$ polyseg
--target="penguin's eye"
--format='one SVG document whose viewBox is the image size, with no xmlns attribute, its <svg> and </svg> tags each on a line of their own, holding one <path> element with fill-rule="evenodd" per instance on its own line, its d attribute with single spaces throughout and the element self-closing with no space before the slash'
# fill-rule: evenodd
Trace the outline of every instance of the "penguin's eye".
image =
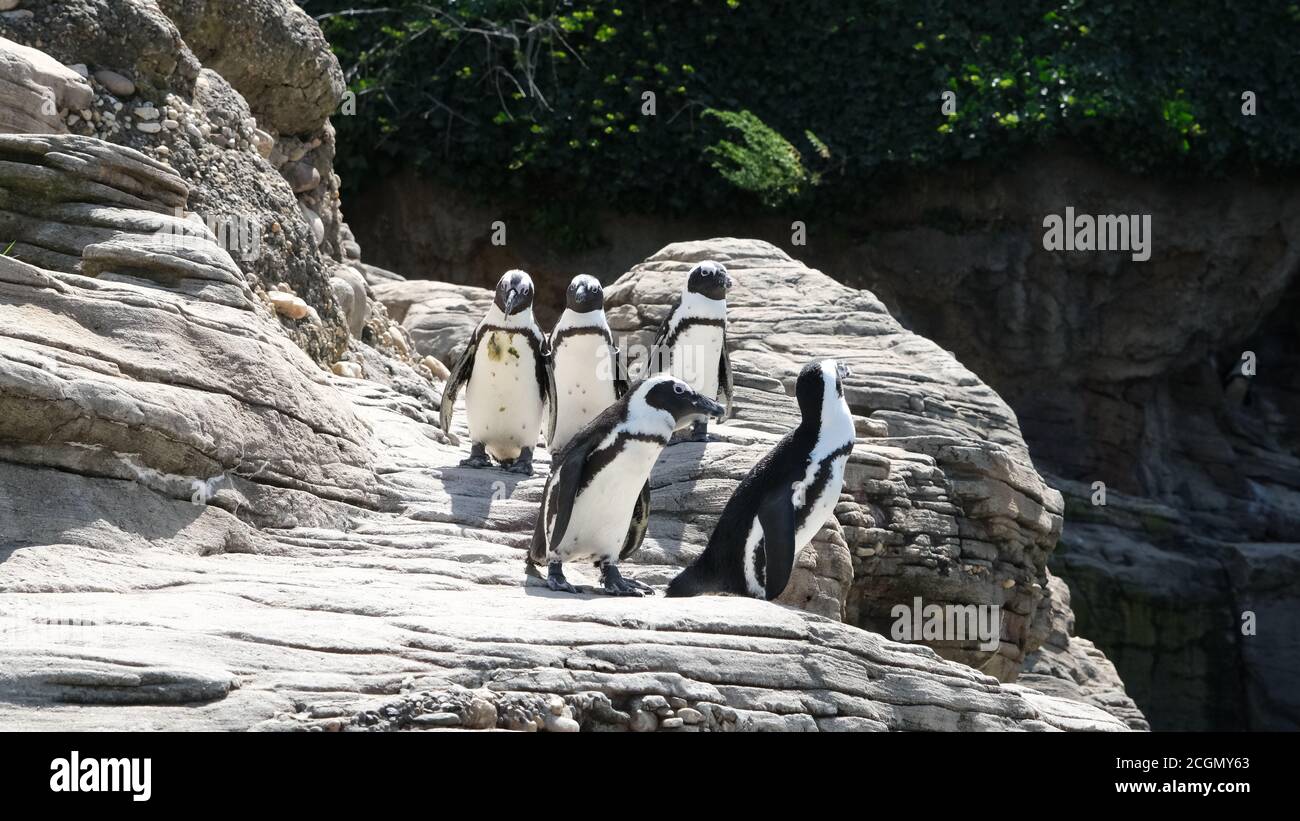
<svg viewBox="0 0 1300 821">
<path fill-rule="evenodd" d="M 679 395 L 684 394 L 686 390 L 685 386 L 681 383 L 676 383 L 673 388 L 675 393 Z"/>
</svg>

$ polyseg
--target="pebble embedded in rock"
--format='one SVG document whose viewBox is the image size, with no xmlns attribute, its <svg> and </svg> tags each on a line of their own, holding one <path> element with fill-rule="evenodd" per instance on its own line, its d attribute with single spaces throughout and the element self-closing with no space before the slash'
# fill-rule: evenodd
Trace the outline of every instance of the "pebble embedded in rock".
<svg viewBox="0 0 1300 821">
<path fill-rule="evenodd" d="M 307 317 L 311 311 L 310 306 L 297 296 L 280 291 L 270 291 L 268 296 L 274 308 L 278 314 L 296 320 Z"/>
<path fill-rule="evenodd" d="M 460 726 L 462 722 L 460 716 L 454 713 L 448 712 L 439 712 L 419 715 L 411 719 L 412 724 L 419 726 L 432 727 L 451 727 Z"/>
<path fill-rule="evenodd" d="M 332 372 L 339 376 L 355 379 L 359 379 L 363 378 L 363 373 L 361 367 L 356 363 L 344 361 L 332 363 L 331 368 Z"/>
<path fill-rule="evenodd" d="M 162 125 L 157 122 L 139 122 L 135 124 L 136 129 L 142 132 L 151 134 L 158 133 L 162 130 Z"/>
<path fill-rule="evenodd" d="M 136 87 L 132 81 L 120 73 L 106 69 L 102 69 L 94 73 L 94 78 L 111 93 L 118 97 L 129 97 L 135 94 Z"/>
<path fill-rule="evenodd" d="M 421 361 L 433 374 L 436 378 L 444 382 L 449 378 L 450 374 L 449 370 L 446 365 L 431 355 L 424 357 Z"/>
</svg>

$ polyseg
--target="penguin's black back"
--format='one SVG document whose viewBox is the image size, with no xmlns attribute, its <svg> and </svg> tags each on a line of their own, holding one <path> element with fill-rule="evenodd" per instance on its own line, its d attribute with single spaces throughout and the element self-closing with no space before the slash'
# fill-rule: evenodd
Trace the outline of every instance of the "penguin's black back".
<svg viewBox="0 0 1300 821">
<path fill-rule="evenodd" d="M 818 417 L 814 416 L 811 424 L 806 415 L 804 421 L 788 434 L 749 471 L 727 503 L 705 549 L 695 562 L 669 583 L 667 596 L 690 596 L 711 593 L 727 593 L 746 596 L 752 595 L 746 586 L 743 567 L 745 542 L 763 499 L 774 489 L 782 489 L 787 493 L 793 493 L 792 485 L 804 479 L 808 459 L 816 443 Z"/>
</svg>

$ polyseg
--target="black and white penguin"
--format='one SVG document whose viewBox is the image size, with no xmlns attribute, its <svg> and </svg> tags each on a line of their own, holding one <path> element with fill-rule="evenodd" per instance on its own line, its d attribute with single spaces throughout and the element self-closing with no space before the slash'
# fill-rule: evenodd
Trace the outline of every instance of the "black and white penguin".
<svg viewBox="0 0 1300 821">
<path fill-rule="evenodd" d="M 528 274 L 518 269 L 504 273 L 497 285 L 493 304 L 473 333 L 461 357 L 452 370 L 445 385 L 441 405 L 441 425 L 449 433 L 455 399 L 461 387 L 466 386 L 466 412 L 471 441 L 471 454 L 460 465 L 470 467 L 491 467 L 491 456 L 512 472 L 531 475 L 533 449 L 540 431 L 546 403 L 552 410 L 548 431 L 554 428 L 555 389 L 549 345 L 533 318 L 533 284 Z"/>
<path fill-rule="evenodd" d="M 686 382 L 705 397 L 725 402 L 727 415 L 731 412 L 733 387 L 732 372 L 727 349 L 727 310 L 726 295 L 733 282 L 724 266 L 717 262 L 705 261 L 693 266 L 680 296 L 660 328 L 653 344 L 651 365 L 654 370 L 665 371 Z M 707 420 L 701 420 L 692 427 L 692 439 L 704 442 L 707 438 Z"/>
<path fill-rule="evenodd" d="M 649 476 L 658 456 L 676 430 L 700 417 L 721 416 L 725 409 L 715 401 L 699 394 L 684 382 L 667 375 L 655 375 L 636 384 L 626 394 L 586 425 L 556 457 L 545 487 L 529 553 L 532 563 L 548 565 L 548 587 L 556 591 L 579 592 L 564 578 L 562 562 L 588 560 L 599 566 L 603 591 L 615 595 L 641 595 L 649 587 L 622 577 L 616 564 L 637 550 L 644 537 L 649 515 Z"/>
<path fill-rule="evenodd" d="M 797 552 L 809 543 L 834 511 L 842 488 L 845 466 L 856 439 L 853 420 L 843 393 L 843 379 L 849 375 L 847 368 L 830 359 L 805 365 L 797 380 L 796 395 L 803 420 L 751 469 L 728 501 L 703 553 L 668 585 L 668 597 L 721 593 L 775 599 L 786 588 Z"/>
<path fill-rule="evenodd" d="M 580 429 L 625 393 L 628 387 L 621 355 L 613 340 L 603 308 L 603 290 L 597 278 L 587 275 L 573 277 L 567 291 L 565 310 L 553 331 L 550 340 L 556 385 L 556 423 L 547 447 L 553 452 L 561 450 Z"/>
</svg>

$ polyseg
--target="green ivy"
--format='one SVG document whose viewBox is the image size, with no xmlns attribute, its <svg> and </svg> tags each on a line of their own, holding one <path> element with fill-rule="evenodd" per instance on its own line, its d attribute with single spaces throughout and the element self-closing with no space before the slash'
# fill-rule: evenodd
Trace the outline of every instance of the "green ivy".
<svg viewBox="0 0 1300 821">
<path fill-rule="evenodd" d="M 358 97 L 357 115 L 335 117 L 341 148 L 336 162 L 347 186 L 357 188 L 404 166 L 489 198 L 569 200 L 556 214 L 594 205 L 676 212 L 699 207 L 743 209 L 866 201 L 878 179 L 911 169 L 935 168 L 970 159 L 1010 163 L 1031 147 L 1064 139 L 1126 170 L 1178 175 L 1290 169 L 1300 165 L 1300 87 L 1291 80 L 1300 28 L 1300 7 L 1296 3 L 1174 0 L 1158 5 L 1135 0 L 974 3 L 964 0 L 802 0 L 798 3 L 719 0 L 465 0 L 441 2 L 306 0 L 302 5 L 319 19 Z M 1243 116 L 1241 94 L 1257 94 L 1259 116 Z M 941 112 L 943 91 L 955 93 L 955 112 Z M 655 93 L 655 116 L 642 114 L 646 91 Z"/>
</svg>

